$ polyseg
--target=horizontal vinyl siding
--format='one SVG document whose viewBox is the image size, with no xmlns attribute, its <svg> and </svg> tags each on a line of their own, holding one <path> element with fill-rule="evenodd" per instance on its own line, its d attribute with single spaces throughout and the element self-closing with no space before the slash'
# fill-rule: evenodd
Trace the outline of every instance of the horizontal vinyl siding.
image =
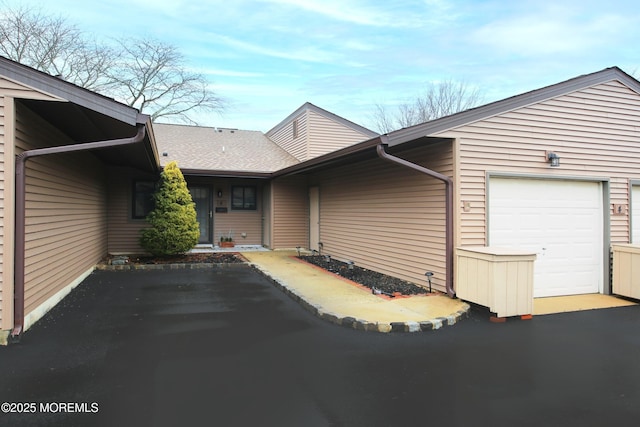
<svg viewBox="0 0 640 427">
<path fill-rule="evenodd" d="M 124 168 L 117 168 L 113 167 L 108 170 L 108 252 L 112 254 L 140 254 L 145 252 L 139 244 L 140 230 L 149 226 L 144 219 L 132 219 L 132 192 L 134 179 L 154 181 L 158 179 L 158 176 L 152 175 L 142 174 L 132 169 Z"/>
<path fill-rule="evenodd" d="M 320 156 L 327 153 L 343 148 L 368 139 L 368 137 L 324 116 L 313 111 L 309 111 L 308 116 L 309 142 L 308 159 Z"/>
<path fill-rule="evenodd" d="M 277 249 L 294 248 L 298 246 L 307 248 L 309 244 L 308 221 L 308 190 L 306 178 L 302 176 L 294 176 L 274 180 L 271 187 L 273 204 L 271 218 L 273 226 L 272 229 L 272 248 Z"/>
<path fill-rule="evenodd" d="M 611 203 L 629 205 L 628 179 L 640 179 L 640 96 L 617 82 L 610 82 L 503 114 L 444 133 L 443 135 L 460 138 L 460 202 L 470 201 L 471 211 L 460 213 L 462 245 L 484 245 L 486 241 L 485 176 L 487 172 L 507 172 L 555 177 L 567 176 L 592 177 L 610 179 Z M 629 238 L 629 215 L 611 215 L 611 242 L 624 244 Z M 545 150 L 556 152 L 560 157 L 560 167 L 551 168 L 545 158 Z"/>
<path fill-rule="evenodd" d="M 301 162 L 308 159 L 308 138 L 307 115 L 303 113 L 294 118 L 293 120 L 286 124 L 277 132 L 272 135 L 269 135 L 269 138 Z M 294 138 L 293 125 L 294 121 L 297 121 L 297 137 Z"/>
<path fill-rule="evenodd" d="M 320 239 L 324 247 L 324 252 L 338 259 L 355 261 L 356 265 L 423 285 L 426 271 L 434 271 L 434 285 L 443 291 L 445 282 L 445 186 L 441 181 L 401 166 L 377 159 L 336 169 L 313 176 L 312 182 L 320 187 Z M 446 143 L 402 153 L 397 156 L 449 176 L 453 176 L 452 153 L 451 143 Z"/>
<path fill-rule="evenodd" d="M 222 189 L 225 196 L 224 202 L 228 209 L 227 213 L 214 213 L 214 241 L 218 242 L 221 236 L 226 236 L 231 232 L 235 244 L 240 245 L 258 245 L 262 244 L 262 216 L 263 208 L 262 191 L 261 187 L 254 182 L 236 181 L 231 181 L 222 182 L 217 181 L 216 189 Z M 256 186 L 256 194 L 257 210 L 233 210 L 231 207 L 231 190 L 233 186 Z M 246 233 L 246 238 L 242 238 L 242 233 Z M 215 201 L 220 201 L 214 194 Z"/>
<path fill-rule="evenodd" d="M 13 281 L 13 226 L 14 222 L 13 213 L 8 214 L 5 202 L 7 187 L 13 188 L 13 176 L 14 172 L 13 161 L 13 146 L 9 147 L 5 146 L 7 133 L 5 126 L 13 126 L 13 124 L 5 121 L 5 114 L 8 108 L 13 109 L 13 98 L 52 100 L 51 96 L 37 92 L 30 88 L 7 79 L 0 77 L 0 185 L 0 330 L 12 328 L 12 314 L 13 306 L 12 283 L 8 283 L 9 280 Z M 7 201 L 13 206 L 13 198 Z M 10 107 L 5 103 L 11 103 Z"/>
<path fill-rule="evenodd" d="M 32 158 L 26 164 L 26 180 L 27 184 L 26 205 L 25 312 L 29 313 L 96 264 L 106 253 L 107 246 L 106 193 L 106 175 L 103 165 L 90 153 L 69 154 L 45 156 Z M 20 106 L 17 111 L 16 136 L 18 151 L 39 147 L 61 145 L 69 142 L 66 138 L 25 108 Z"/>
<path fill-rule="evenodd" d="M 11 300 L 8 293 L 5 299 L 3 289 L 6 285 L 4 282 L 5 264 L 4 266 L 5 256 L 5 223 L 6 219 L 5 210 L 5 187 L 6 183 L 5 164 L 6 160 L 5 155 L 5 107 L 6 97 L 0 96 L 0 176 L 2 177 L 0 180 L 0 330 L 11 328 L 11 326 L 3 316 L 3 312 L 9 309 L 4 307 Z M 0 86 L 0 94 L 2 93 L 2 87 Z M 0 84 L 2 84 L 2 80 L 0 78 Z"/>
</svg>

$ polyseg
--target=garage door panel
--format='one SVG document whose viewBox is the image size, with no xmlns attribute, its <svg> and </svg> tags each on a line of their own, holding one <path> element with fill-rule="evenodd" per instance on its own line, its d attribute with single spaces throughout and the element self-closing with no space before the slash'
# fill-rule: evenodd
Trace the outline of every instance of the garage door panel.
<svg viewBox="0 0 640 427">
<path fill-rule="evenodd" d="M 534 297 L 599 292 L 602 283 L 603 225 L 601 184 L 593 182 L 492 178 L 490 182 L 489 221 L 489 241 L 491 246 L 505 246 L 533 251 L 539 255 L 534 265 Z"/>
</svg>

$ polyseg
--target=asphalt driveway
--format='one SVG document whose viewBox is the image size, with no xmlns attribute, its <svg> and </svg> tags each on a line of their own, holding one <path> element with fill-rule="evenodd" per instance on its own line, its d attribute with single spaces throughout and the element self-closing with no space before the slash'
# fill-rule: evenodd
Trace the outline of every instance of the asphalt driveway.
<svg viewBox="0 0 640 427">
<path fill-rule="evenodd" d="M 24 336 L 21 343 L 0 349 L 0 402 L 11 402 L 14 409 L 34 409 L 17 403 L 36 404 L 33 413 L 0 413 L 0 425 L 211 426 L 414 426 L 435 425 L 636 426 L 640 417 L 640 306 L 534 317 L 531 321 L 511 320 L 504 324 L 491 324 L 485 311 L 473 308 L 470 318 L 453 326 L 430 332 L 381 334 L 348 329 L 315 318 L 247 265 L 220 269 L 113 272 L 101 271 L 93 274 Z"/>
</svg>

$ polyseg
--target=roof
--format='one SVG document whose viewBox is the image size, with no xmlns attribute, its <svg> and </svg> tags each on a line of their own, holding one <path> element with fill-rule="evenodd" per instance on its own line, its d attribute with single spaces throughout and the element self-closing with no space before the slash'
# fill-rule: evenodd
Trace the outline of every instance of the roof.
<svg viewBox="0 0 640 427">
<path fill-rule="evenodd" d="M 619 81 L 640 94 L 640 82 L 617 67 L 610 67 L 600 71 L 580 76 L 555 84 L 464 111 L 437 119 L 421 124 L 388 133 L 390 147 L 423 137 L 433 135 L 497 115 L 593 86 L 615 80 Z"/>
<path fill-rule="evenodd" d="M 16 96 L 16 101 L 25 105 L 69 137 L 72 143 L 87 143 L 132 137 L 136 134 L 138 125 L 145 125 L 147 129 L 145 137 L 140 143 L 92 151 L 109 164 L 132 167 L 155 172 L 158 166 L 150 117 L 127 105 L 45 73 L 0 56 L 0 76 L 33 90 L 33 93 L 44 93 L 55 99 L 50 100 L 30 96 L 30 92 L 25 92 L 25 97 Z"/>
<path fill-rule="evenodd" d="M 268 138 L 261 131 L 251 131 L 223 128 L 154 123 L 154 127 L 157 146 L 162 167 L 174 159 L 183 172 L 190 174 L 228 175 L 233 172 L 238 172 L 243 176 L 259 176 L 271 173 L 298 163 L 295 158 Z"/>
<path fill-rule="evenodd" d="M 410 127 L 391 132 L 387 134 L 373 137 L 365 141 L 337 151 L 302 162 L 277 172 L 276 176 L 301 173 L 325 166 L 340 161 L 344 162 L 349 157 L 367 155 L 364 153 L 375 151 L 376 146 L 381 143 L 392 147 L 420 140 L 437 142 L 443 139 L 437 135 L 446 131 L 510 111 L 593 86 L 616 80 L 621 82 L 631 89 L 640 94 L 640 82 L 617 67 L 610 67 L 597 72 L 580 76 L 552 85 L 518 95 Z"/>
<path fill-rule="evenodd" d="M 373 138 L 379 134 L 335 114 L 316 106 L 311 103 L 307 102 L 300 107 L 288 116 L 277 125 L 266 133 L 267 136 L 271 136 L 283 127 L 290 123 L 294 118 L 307 111 L 312 111 L 329 119 L 339 123 L 357 132 L 361 133 L 366 137 Z"/>
</svg>

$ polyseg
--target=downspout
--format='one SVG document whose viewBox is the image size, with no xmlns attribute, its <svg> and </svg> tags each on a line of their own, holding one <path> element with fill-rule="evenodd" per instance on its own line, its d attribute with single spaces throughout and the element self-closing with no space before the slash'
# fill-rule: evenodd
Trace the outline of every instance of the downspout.
<svg viewBox="0 0 640 427">
<path fill-rule="evenodd" d="M 392 155 L 385 151 L 387 137 L 383 135 L 381 137 L 381 143 L 376 147 L 378 156 L 383 159 L 400 165 L 430 176 L 444 182 L 445 186 L 445 233 L 446 281 L 446 291 L 450 297 L 455 297 L 455 291 L 453 287 L 453 192 L 453 180 L 449 177 L 424 167 Z"/>
<path fill-rule="evenodd" d="M 146 132 L 144 124 L 138 124 L 137 133 L 134 137 L 77 144 L 28 150 L 16 156 L 15 184 L 16 188 L 15 215 L 15 240 L 14 295 L 14 325 L 11 335 L 12 342 L 18 342 L 24 327 L 25 305 L 25 249 L 26 235 L 25 221 L 26 199 L 26 187 L 25 164 L 29 158 L 46 155 L 67 153 L 112 147 L 137 143 L 144 139 Z"/>
</svg>

